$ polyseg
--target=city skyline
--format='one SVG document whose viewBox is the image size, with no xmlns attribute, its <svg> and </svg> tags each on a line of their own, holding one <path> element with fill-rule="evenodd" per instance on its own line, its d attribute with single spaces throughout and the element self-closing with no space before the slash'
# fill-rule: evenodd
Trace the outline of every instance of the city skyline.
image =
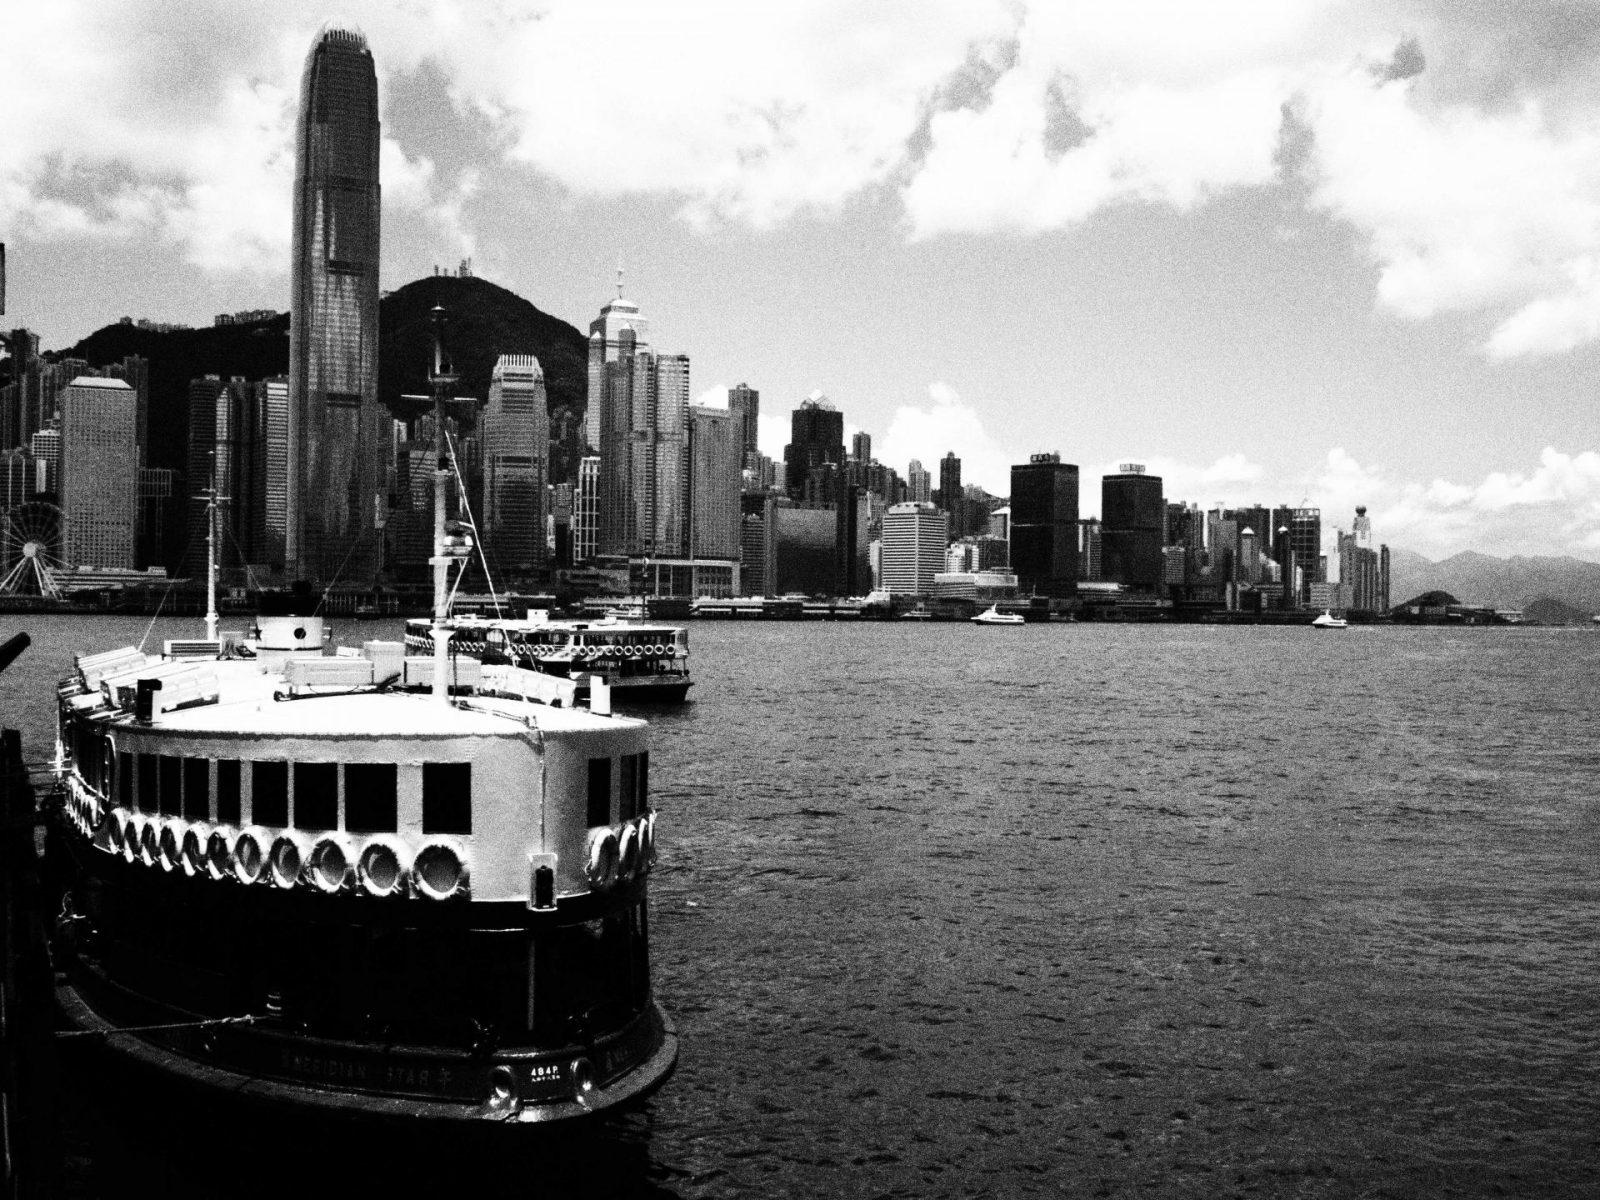
<svg viewBox="0 0 1600 1200">
<path fill-rule="evenodd" d="M 805 8 L 758 15 L 713 6 L 612 22 L 563 5 L 534 22 L 441 7 L 404 15 L 360 3 L 344 6 L 372 43 L 379 71 L 386 279 L 401 282 L 460 259 L 582 329 L 607 294 L 618 257 L 661 342 L 694 356 L 697 399 L 742 382 L 764 394 L 760 450 L 780 458 L 792 408 L 819 388 L 896 470 L 957 452 L 967 481 L 1005 495 L 1009 465 L 1055 450 L 1092 480 L 1134 460 L 1165 479 L 1167 494 L 1207 506 L 1306 501 L 1341 515 L 1364 503 L 1385 541 L 1438 557 L 1459 550 L 1600 557 L 1600 421 L 1587 397 L 1600 365 L 1588 286 L 1600 241 L 1591 91 L 1597 19 L 1559 4 L 1529 14 L 1416 3 L 1356 6 L 1218 5 L 1197 27 L 1190 13 L 966 6 L 828 16 Z M 325 10 L 294 3 L 270 13 L 181 5 L 16 13 L 15 33 L 51 43 L 0 82 L 14 136 L 0 152 L 0 238 L 10 245 L 7 326 L 28 326 L 55 350 L 124 314 L 205 324 L 214 312 L 287 305 L 296 74 Z M 97 89 L 70 86 L 94 60 Z"/>
</svg>

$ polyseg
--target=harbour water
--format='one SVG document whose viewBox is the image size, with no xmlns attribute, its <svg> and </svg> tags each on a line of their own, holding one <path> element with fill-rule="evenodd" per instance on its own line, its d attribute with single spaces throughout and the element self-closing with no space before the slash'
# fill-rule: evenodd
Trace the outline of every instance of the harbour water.
<svg viewBox="0 0 1600 1200">
<path fill-rule="evenodd" d="M 655 985 L 684 1039 L 678 1074 L 639 1111 L 605 1122 L 573 1160 L 548 1147 L 525 1164 L 526 1194 L 540 1178 L 596 1196 L 1592 1196 L 1600 1192 L 1600 818 L 1600 636 L 1591 630 L 1025 626 L 842 624 L 692 625 L 693 704 L 653 716 L 652 781 L 663 850 L 651 897 Z M 51 682 L 76 652 L 138 641 L 144 619 L 8 618 L 0 635 L 26 628 L 36 644 L 1 680 L 0 723 L 20 727 L 33 758 L 52 746 Z M 397 636 L 398 626 L 371 624 L 355 636 Z M 107 1121 L 80 1135 L 92 1157 Z M 158 622 L 153 640 L 192 627 Z"/>
</svg>

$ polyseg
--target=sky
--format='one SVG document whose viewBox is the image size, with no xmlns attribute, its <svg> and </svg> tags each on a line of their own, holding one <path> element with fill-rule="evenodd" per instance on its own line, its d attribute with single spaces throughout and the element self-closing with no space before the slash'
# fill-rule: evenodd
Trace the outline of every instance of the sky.
<svg viewBox="0 0 1600 1200">
<path fill-rule="evenodd" d="M 1366 504 L 1377 540 L 1439 558 L 1458 553 L 1600 555 L 1600 2 L 1191 0 L 646 3 L 202 3 L 192 0 L 0 2 L 11 54 L 0 78 L 0 238 L 8 247 L 7 327 L 28 326 L 55 350 L 124 315 L 204 325 L 217 313 L 288 305 L 294 110 L 305 55 L 325 19 L 357 25 L 374 49 L 382 105 L 383 285 L 388 290 L 470 257 L 473 271 L 584 330 L 621 283 L 649 320 L 656 349 L 691 355 L 695 393 L 712 404 L 740 381 L 761 391 L 761 449 L 781 457 L 791 409 L 819 389 L 898 471 L 957 453 L 966 481 L 1006 495 L 1010 465 L 1046 450 L 1080 466 L 1084 515 L 1099 512 L 1099 476 L 1132 461 L 1163 477 L 1169 501 L 1318 505 L 1328 541 Z"/>
</svg>

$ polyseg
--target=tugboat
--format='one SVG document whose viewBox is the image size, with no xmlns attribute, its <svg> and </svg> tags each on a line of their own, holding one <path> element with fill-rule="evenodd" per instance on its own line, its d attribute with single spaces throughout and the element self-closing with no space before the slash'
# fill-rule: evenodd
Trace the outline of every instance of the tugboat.
<svg viewBox="0 0 1600 1200">
<path fill-rule="evenodd" d="M 67 883 L 57 942 L 58 1004 L 69 1028 L 96 1033 L 110 1052 L 214 1095 L 333 1115 L 427 1121 L 442 1128 L 540 1124 L 585 1116 L 637 1098 L 663 1082 L 676 1063 L 678 1035 L 651 991 L 646 888 L 656 856 L 656 813 L 650 803 L 648 729 L 642 721 L 611 716 L 605 683 L 592 684 L 589 707 L 574 707 L 576 685 L 514 666 L 449 657 L 445 605 L 448 566 L 465 552 L 445 534 L 443 483 L 449 465 L 441 446 L 434 547 L 435 610 L 432 657 L 408 657 L 400 643 L 374 640 L 327 655 L 321 618 L 300 610 L 259 616 L 253 639 L 219 638 L 213 602 L 204 638 L 168 642 L 161 656 L 130 648 L 80 656 L 59 689 L 58 797 L 47 837 L 52 870 Z M 450 383 L 436 329 L 432 378 L 437 431 Z"/>
</svg>

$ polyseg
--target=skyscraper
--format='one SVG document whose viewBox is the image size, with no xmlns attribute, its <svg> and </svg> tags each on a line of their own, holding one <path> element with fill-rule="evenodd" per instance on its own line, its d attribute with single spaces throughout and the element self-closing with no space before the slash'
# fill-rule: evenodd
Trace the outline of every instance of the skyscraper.
<svg viewBox="0 0 1600 1200">
<path fill-rule="evenodd" d="M 61 392 L 61 500 L 66 526 L 64 558 L 68 565 L 112 568 L 134 567 L 139 474 L 136 454 L 131 453 L 136 426 L 136 396 L 134 390 L 121 380 L 80 376 Z"/>
<path fill-rule="evenodd" d="M 882 523 L 880 571 L 882 588 L 892 594 L 926 595 L 932 591 L 933 577 L 942 571 L 949 539 L 947 515 L 932 504 L 910 502 L 889 507 Z"/>
<path fill-rule="evenodd" d="M 1013 465 L 1011 475 L 1010 561 L 1021 590 L 1047 596 L 1066 597 L 1076 594 L 1079 572 L 1078 467 L 1060 462 L 1058 453 L 1032 454 L 1029 463 Z"/>
<path fill-rule="evenodd" d="M 631 359 L 635 354 L 649 349 L 648 320 L 641 315 L 638 305 L 622 295 L 622 271 L 618 268 L 617 297 L 603 307 L 598 317 L 590 326 L 587 397 L 584 430 L 586 446 L 590 452 L 604 452 L 606 402 L 611 393 L 616 373 L 607 374 L 607 365 Z"/>
<path fill-rule="evenodd" d="M 759 391 L 750 387 L 744 382 L 729 389 L 729 411 L 734 415 L 735 431 L 740 441 L 740 468 L 749 468 L 753 458 L 759 454 L 758 438 L 759 426 Z"/>
<path fill-rule="evenodd" d="M 322 582 L 372 583 L 381 568 L 386 420 L 377 399 L 380 206 L 378 98 L 373 58 L 361 33 L 329 23 L 314 40 L 302 76 L 296 141 L 290 338 L 287 568 L 292 575 Z"/>
<path fill-rule="evenodd" d="M 930 473 L 923 468 L 920 460 L 913 459 L 908 463 L 907 486 L 907 501 L 920 503 L 930 502 L 932 498 Z"/>
<path fill-rule="evenodd" d="M 699 406 L 689 406 L 689 494 L 690 556 L 695 558 L 736 559 L 740 553 L 740 461 L 743 449 L 739 439 L 737 414 Z"/>
<path fill-rule="evenodd" d="M 950 516 L 949 531 L 952 540 L 965 534 L 965 502 L 961 479 L 961 460 L 951 451 L 940 461 L 938 505 Z"/>
<path fill-rule="evenodd" d="M 546 560 L 545 491 L 550 443 L 550 431 L 544 374 L 536 357 L 529 355 L 500 355 L 493 370 L 487 403 L 480 420 L 478 437 L 481 445 L 483 490 L 480 516 L 491 570 L 500 576 L 525 576 L 540 569 Z"/>
<path fill-rule="evenodd" d="M 791 498 L 816 502 L 833 502 L 834 490 L 828 478 L 830 466 L 835 475 L 845 462 L 842 415 L 820 390 L 815 391 L 791 413 L 791 442 L 785 447 L 785 487 Z"/>
<path fill-rule="evenodd" d="M 1104 578 L 1141 592 L 1158 592 L 1163 588 L 1164 568 L 1162 553 L 1165 507 L 1161 478 L 1146 473 L 1142 464 L 1122 464 L 1120 473 L 1104 476 L 1102 482 L 1102 557 Z"/>
</svg>

